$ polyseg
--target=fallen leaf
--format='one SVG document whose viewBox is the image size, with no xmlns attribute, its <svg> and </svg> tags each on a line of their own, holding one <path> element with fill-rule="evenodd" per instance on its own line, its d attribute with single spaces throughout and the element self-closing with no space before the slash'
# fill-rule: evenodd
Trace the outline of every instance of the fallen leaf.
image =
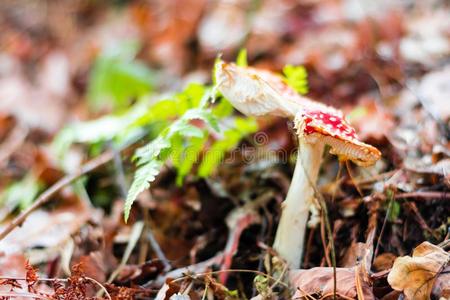
<svg viewBox="0 0 450 300">
<path fill-rule="evenodd" d="M 450 299 L 450 267 L 447 266 L 437 278 L 433 287 L 432 292 L 433 299 Z"/>
<path fill-rule="evenodd" d="M 390 253 L 383 253 L 375 258 L 373 264 L 373 269 L 376 271 L 380 271 L 387 270 L 391 268 L 396 258 L 396 257 L 394 254 Z"/>
<path fill-rule="evenodd" d="M 430 295 L 436 278 L 439 274 L 443 270 L 450 260 L 450 254 L 438 247 L 428 242 L 424 242 L 415 248 L 412 257 L 408 256 L 400 257 L 395 260 L 393 267 L 388 276 L 388 281 L 392 288 L 399 291 L 403 291 L 405 295 L 406 299 L 411 299 L 418 300 L 425 299 L 430 299 Z"/>
<path fill-rule="evenodd" d="M 63 243 L 87 221 L 94 212 L 86 203 L 79 201 L 70 205 L 65 205 L 51 211 L 38 210 L 30 214 L 22 226 L 14 229 L 5 239 L 0 242 L 0 250 L 8 255 L 16 253 L 21 253 L 32 248 L 55 248 Z M 2 224 L 0 228 L 2 228 L 6 225 Z M 33 259 L 29 259 L 33 262 Z"/>
<path fill-rule="evenodd" d="M 302 270 L 295 270 L 290 272 L 290 282 L 296 289 L 295 293 L 292 299 L 311 299 L 311 295 L 317 295 L 323 299 L 332 299 L 334 289 L 333 268 L 329 267 L 317 267 L 312 269 Z M 359 281 L 361 285 L 363 295 L 365 300 L 375 299 L 370 287 L 361 277 L 356 266 L 352 268 L 336 268 L 336 292 L 338 296 L 357 299 L 357 281 Z"/>
</svg>

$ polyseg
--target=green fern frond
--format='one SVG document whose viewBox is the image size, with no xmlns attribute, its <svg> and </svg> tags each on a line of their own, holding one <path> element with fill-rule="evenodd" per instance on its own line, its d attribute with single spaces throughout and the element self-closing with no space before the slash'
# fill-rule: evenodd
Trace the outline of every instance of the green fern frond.
<svg viewBox="0 0 450 300">
<path fill-rule="evenodd" d="M 303 95 L 308 93 L 309 88 L 308 87 L 308 81 L 307 79 L 308 75 L 305 67 L 301 66 L 286 65 L 283 69 L 283 75 L 284 73 L 286 83 L 298 92 L 298 93 Z"/>
<path fill-rule="evenodd" d="M 238 66 L 242 66 L 244 67 L 248 66 L 247 55 L 247 50 L 245 48 L 241 48 L 237 56 L 236 63 Z"/>
<path fill-rule="evenodd" d="M 150 182 L 154 181 L 156 177 L 159 173 L 162 167 L 163 163 L 157 160 L 151 160 L 138 168 L 135 174 L 133 182 L 129 190 L 124 206 L 124 219 L 126 223 L 128 220 L 132 205 L 135 200 L 139 194 L 150 187 Z"/>
</svg>

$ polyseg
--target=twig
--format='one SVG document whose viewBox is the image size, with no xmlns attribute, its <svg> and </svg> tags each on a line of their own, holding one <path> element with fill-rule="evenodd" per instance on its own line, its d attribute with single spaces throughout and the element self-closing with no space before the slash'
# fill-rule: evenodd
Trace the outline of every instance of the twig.
<svg viewBox="0 0 450 300">
<path fill-rule="evenodd" d="M 277 278 L 275 278 L 263 272 L 258 271 L 254 270 L 242 269 L 229 269 L 227 270 L 221 270 L 202 273 L 195 274 L 191 275 L 185 275 L 181 277 L 175 279 L 170 282 L 171 283 L 175 283 L 183 280 L 189 278 L 197 279 L 199 277 L 203 277 L 205 276 L 217 274 L 234 272 L 239 273 L 251 273 L 261 275 L 266 277 L 274 282 L 277 282 Z M 288 286 L 287 284 L 281 281 L 277 283 L 287 288 Z"/>
<path fill-rule="evenodd" d="M 364 295 L 361 282 L 360 274 L 360 270 L 358 266 L 355 269 L 355 284 L 357 295 L 357 299 L 360 300 L 364 300 Z"/>
<path fill-rule="evenodd" d="M 142 244 L 140 256 L 140 262 L 141 260 L 145 261 L 147 256 L 148 244 L 152 248 L 159 261 L 161 261 L 164 266 L 164 271 L 169 271 L 172 267 L 169 260 L 167 258 L 161 248 L 153 233 L 152 228 L 152 224 L 148 210 L 144 208 L 143 213 L 144 224 L 145 224 L 142 236 Z"/>
<path fill-rule="evenodd" d="M 322 196 L 320 193 L 320 195 L 319 202 L 321 206 L 322 211 L 324 215 L 324 219 L 327 233 L 328 234 L 329 242 L 328 240 L 331 250 L 331 259 L 333 270 L 333 299 L 335 300 L 337 299 L 336 294 L 337 296 L 337 281 L 336 260 L 336 255 L 335 251 L 334 240 L 330 224 L 328 217 L 328 212 L 325 200 Z"/>
<path fill-rule="evenodd" d="M 267 224 L 268 222 L 266 218 L 262 218 L 261 222 L 261 226 L 260 235 L 258 239 L 262 242 L 264 242 L 265 233 L 267 229 Z M 264 267 L 264 255 L 260 254 L 258 261 L 258 266 L 257 270 L 261 272 L 263 272 L 262 271 Z M 255 286 L 253 286 L 252 291 L 252 298 L 256 296 L 257 290 Z"/>
<path fill-rule="evenodd" d="M 450 193 L 446 192 L 428 191 L 416 191 L 418 192 L 413 192 L 401 193 L 395 194 L 395 199 L 409 199 L 416 198 L 413 200 L 450 200 Z M 374 194 L 376 195 L 369 196 L 365 198 L 365 201 L 369 201 L 373 199 L 385 200 L 387 199 L 386 195 L 382 194 Z"/>
<path fill-rule="evenodd" d="M 447 250 L 448 247 L 450 247 L 450 239 L 446 239 L 448 240 L 445 240 L 438 245 L 440 247 L 445 250 Z"/>
<path fill-rule="evenodd" d="M 136 245 L 142 233 L 144 227 L 144 223 L 142 221 L 138 221 L 133 225 L 128 242 L 120 263 L 119 265 L 110 276 L 107 281 L 108 284 L 111 284 L 120 273 L 120 272 L 126 264 L 131 256 L 132 252 Z M 100 292 L 97 295 L 101 296 Z"/>
<path fill-rule="evenodd" d="M 116 176 L 116 182 L 120 190 L 121 196 L 126 199 L 128 189 L 129 187 L 128 185 L 125 177 L 123 165 L 119 150 L 115 148 L 115 146 L 110 143 L 109 144 L 109 149 L 110 147 L 112 154 L 113 152 L 113 159 Z"/>
<path fill-rule="evenodd" d="M 100 287 L 101 289 L 106 295 L 109 300 L 113 300 L 112 299 L 106 288 L 99 282 L 96 280 L 90 277 L 85 276 L 84 278 L 91 281 Z"/>
<path fill-rule="evenodd" d="M 354 186 L 358 193 L 361 197 L 362 199 L 363 195 L 363 194 L 358 184 L 355 180 L 353 175 L 352 174 L 351 168 L 348 160 L 344 162 L 346 166 L 347 172 Z"/>
<path fill-rule="evenodd" d="M 311 252 L 311 249 L 313 241 L 314 235 L 316 228 L 317 227 L 311 227 L 310 230 L 306 246 L 305 251 L 305 255 L 303 263 L 303 264 L 306 268 L 309 264 Z"/>
<path fill-rule="evenodd" d="M 36 281 L 50 282 L 59 281 L 65 282 L 69 280 L 67 279 L 61 278 L 37 278 Z M 0 280 L 12 280 L 21 281 L 25 281 L 28 279 L 25 277 L 14 277 L 4 276 L 0 276 Z"/>
<path fill-rule="evenodd" d="M 321 217 L 320 232 L 322 245 L 324 252 L 324 257 L 321 262 L 321 267 L 326 261 L 326 263 L 330 268 L 332 265 L 327 244 L 326 239 L 326 230 L 325 223 L 326 223 L 324 214 L 322 213 Z"/>
<path fill-rule="evenodd" d="M 387 223 L 387 221 L 391 213 L 391 211 L 395 201 L 395 194 L 390 190 L 387 191 L 388 195 L 389 202 L 385 217 L 383 221 L 382 227 L 381 227 L 376 246 L 374 252 L 373 258 L 377 257 L 377 256 L 381 242 L 382 237 Z"/>
<path fill-rule="evenodd" d="M 280 285 L 280 283 L 284 276 L 288 268 L 288 266 L 289 265 L 285 264 L 283 269 L 276 281 L 270 286 L 270 290 L 273 290 L 279 283 Z"/>
<path fill-rule="evenodd" d="M 442 200 L 446 199 L 450 199 L 450 193 L 444 192 L 425 192 L 417 191 L 419 192 L 414 192 L 406 193 L 396 194 L 395 198 L 398 199 L 404 199 L 415 198 L 428 200 L 429 199 L 442 199 Z"/>
<path fill-rule="evenodd" d="M 153 250 L 158 258 L 163 264 L 164 266 L 164 270 L 167 271 L 171 269 L 171 265 L 169 261 L 166 257 L 159 244 L 155 238 L 150 227 L 151 226 L 147 226 L 146 238 L 150 244 Z"/>
<path fill-rule="evenodd" d="M 40 295 L 36 294 L 29 293 L 11 292 L 0 292 L 0 297 L 12 297 L 16 298 L 19 297 L 37 299 L 41 299 L 50 300 L 53 299 L 49 296 Z"/>
<path fill-rule="evenodd" d="M 428 225 L 414 202 L 406 202 L 402 204 L 412 213 L 413 213 L 421 229 L 427 232 L 431 235 L 438 239 L 440 237 L 433 233 L 433 231 Z"/>
<path fill-rule="evenodd" d="M 17 216 L 0 234 L 0 241 L 2 240 L 12 231 L 18 226 L 20 226 L 31 213 L 35 210 L 49 201 L 53 195 L 55 195 L 59 190 L 68 185 L 83 175 L 90 172 L 95 169 L 110 161 L 113 157 L 113 152 L 107 151 L 83 165 L 79 170 L 72 174 L 68 174 L 62 178 L 40 195 L 32 205 L 24 211 Z"/>
</svg>

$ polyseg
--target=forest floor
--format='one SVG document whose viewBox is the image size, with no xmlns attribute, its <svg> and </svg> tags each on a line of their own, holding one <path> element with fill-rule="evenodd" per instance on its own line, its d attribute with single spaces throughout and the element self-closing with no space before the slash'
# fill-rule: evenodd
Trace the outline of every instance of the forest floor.
<svg viewBox="0 0 450 300">
<path fill-rule="evenodd" d="M 300 1 L 287 0 L 245 1 L 170 0 L 152 1 L 18 1 L 0 2 L 0 299 L 334 299 L 450 299 L 450 6 L 443 1 L 362 1 L 350 0 Z M 192 121 L 184 124 L 190 130 L 170 141 L 149 172 L 142 149 L 149 149 L 191 109 L 196 109 L 211 90 L 213 64 L 220 53 L 222 60 L 235 61 L 240 49 L 246 49 L 248 65 L 280 72 L 285 65 L 302 65 L 307 71 L 306 96 L 342 110 L 361 140 L 378 148 L 383 156 L 374 166 L 364 168 L 325 153 L 316 188 L 327 209 L 313 204 L 308 225 L 301 269 L 272 272 L 273 242 L 281 210 L 294 171 L 296 140 L 292 121 L 281 117 L 248 118 L 235 111 L 223 97 L 210 105 L 220 131 L 214 132 L 215 122 Z M 134 198 L 130 196 L 142 171 L 148 171 Z M 124 211 L 130 214 L 125 223 Z M 170 151 L 171 159 L 163 158 Z"/>
</svg>

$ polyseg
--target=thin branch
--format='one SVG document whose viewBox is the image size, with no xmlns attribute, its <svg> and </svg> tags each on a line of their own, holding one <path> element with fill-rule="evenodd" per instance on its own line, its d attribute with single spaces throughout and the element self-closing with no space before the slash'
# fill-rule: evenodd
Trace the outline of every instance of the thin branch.
<svg viewBox="0 0 450 300">
<path fill-rule="evenodd" d="M 0 297 L 8 297 L 8 298 L 12 297 L 16 298 L 17 297 L 28 298 L 37 299 L 49 300 L 53 299 L 49 296 L 45 295 L 41 295 L 23 292 L 0 292 Z"/>
<path fill-rule="evenodd" d="M 450 200 L 450 193 L 448 192 L 430 191 L 417 191 L 415 192 L 399 193 L 395 194 L 395 199 L 413 199 L 417 201 L 418 200 Z M 366 199 L 365 200 L 365 201 L 369 201 L 377 199 L 380 200 L 385 200 L 387 199 L 386 195 L 382 194 L 375 194 L 364 198 Z"/>
<path fill-rule="evenodd" d="M 164 266 L 164 270 L 167 271 L 171 269 L 171 265 L 169 261 L 162 250 L 159 244 L 154 236 L 150 226 L 147 226 L 146 238 L 150 244 L 154 252 L 160 261 L 161 261 Z"/>
<path fill-rule="evenodd" d="M 119 150 L 111 143 L 109 143 L 109 147 L 111 150 L 113 154 L 113 159 L 115 170 L 116 184 L 118 185 L 121 195 L 124 199 L 126 198 L 129 187 L 126 180 L 122 160 L 120 154 L 120 150 Z"/>
<path fill-rule="evenodd" d="M 419 191 L 415 192 L 406 193 L 396 194 L 395 198 L 398 199 L 405 199 L 414 198 L 427 200 L 428 199 L 436 199 L 434 200 L 440 199 L 444 200 L 445 199 L 450 199 L 450 193 L 446 192 L 436 192 L 432 191 L 428 192 L 424 191 L 423 192 Z"/>
<path fill-rule="evenodd" d="M 170 283 L 174 283 L 182 281 L 188 278 L 195 279 L 206 276 L 211 275 L 234 272 L 237 273 L 250 273 L 264 276 L 280 285 L 281 285 L 287 288 L 288 286 L 284 282 L 276 280 L 278 279 L 265 273 L 254 270 L 244 269 L 228 269 L 226 270 L 221 270 L 208 272 L 193 274 L 192 275 L 188 274 L 187 274 L 181 277 L 171 280 Z"/>
<path fill-rule="evenodd" d="M 57 192 L 77 179 L 82 176 L 88 173 L 110 161 L 113 157 L 113 152 L 107 151 L 83 165 L 79 170 L 72 174 L 68 174 L 62 178 L 40 195 L 32 205 L 18 215 L 0 234 L 0 241 L 2 240 L 17 227 L 21 225 L 31 213 L 41 206 L 48 202 Z"/>
<path fill-rule="evenodd" d="M 105 293 L 108 299 L 111 300 L 113 299 L 111 297 L 105 286 L 104 287 L 101 283 L 94 279 L 90 277 L 85 276 L 84 278 L 91 281 L 95 284 L 98 285 L 103 293 Z"/>
<path fill-rule="evenodd" d="M 393 191 L 389 190 L 388 191 L 388 196 L 386 196 L 389 200 L 389 202 L 385 217 L 384 218 L 383 222 L 378 238 L 376 246 L 374 251 L 373 258 L 377 257 L 378 252 L 381 244 L 382 238 L 385 228 L 393 207 L 395 200 L 395 194 Z"/>
</svg>

